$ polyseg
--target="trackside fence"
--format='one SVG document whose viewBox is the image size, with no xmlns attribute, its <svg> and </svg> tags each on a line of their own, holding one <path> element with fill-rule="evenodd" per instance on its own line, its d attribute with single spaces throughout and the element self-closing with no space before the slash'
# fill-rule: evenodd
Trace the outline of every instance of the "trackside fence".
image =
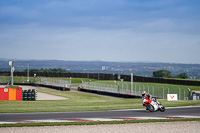
<svg viewBox="0 0 200 133">
<path fill-rule="evenodd" d="M 71 86 L 71 80 L 65 80 L 56 78 L 42 77 L 36 77 L 30 81 L 27 81 L 27 77 L 23 77 L 24 76 L 20 77 L 15 77 L 14 79 L 14 83 L 19 84 L 27 84 L 31 83 L 36 84 L 47 85 L 52 86 L 63 87 L 70 88 Z M 0 83 L 2 84 L 9 83 L 10 81 L 10 77 L 7 76 L 3 77 L 5 76 L 1 76 L 0 79 Z"/>
<path fill-rule="evenodd" d="M 116 93 L 121 94 L 125 94 L 137 96 L 141 96 L 142 92 L 145 91 L 149 94 L 150 94 L 154 97 L 157 97 L 163 99 L 167 99 L 167 94 L 177 94 L 179 100 L 188 100 L 189 96 L 189 92 L 188 88 L 176 87 L 172 87 L 160 86 L 144 84 L 133 83 L 133 85 L 131 88 L 131 83 L 120 83 L 110 84 L 91 82 L 86 82 L 81 85 L 81 88 L 85 89 L 101 91 L 108 92 Z"/>
<path fill-rule="evenodd" d="M 70 83 L 71 85 L 70 81 L 66 80 L 59 79 L 47 78 L 40 78 L 40 83 L 38 84 L 49 85 L 63 87 L 70 87 Z"/>
</svg>

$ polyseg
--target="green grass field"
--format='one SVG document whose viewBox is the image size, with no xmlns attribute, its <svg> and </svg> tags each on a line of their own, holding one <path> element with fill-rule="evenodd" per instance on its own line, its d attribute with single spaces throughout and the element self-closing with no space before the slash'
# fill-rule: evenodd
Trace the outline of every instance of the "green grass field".
<svg viewBox="0 0 200 133">
<path fill-rule="evenodd" d="M 92 94 L 80 92 L 66 91 L 59 91 L 51 89 L 42 88 L 38 88 L 38 91 L 50 94 L 65 97 L 70 99 L 65 100 L 61 100 L 55 101 L 57 100 L 45 101 L 0 101 L 0 113 L 4 113 L 23 112 L 59 112 L 80 111 L 96 111 L 111 110 L 130 109 L 134 109 L 143 108 L 141 99 L 132 99 L 118 98 L 103 96 Z M 134 86 L 139 87 L 140 85 L 141 89 L 145 89 L 147 92 L 147 86 L 150 86 L 150 92 L 152 95 L 151 87 L 153 86 L 155 89 L 155 94 L 156 92 L 156 88 L 169 88 L 170 92 L 171 90 L 173 91 L 169 93 L 175 93 L 177 92 L 173 92 L 174 88 L 179 88 L 182 90 L 187 90 L 188 87 L 192 90 L 200 90 L 200 86 L 190 86 L 176 85 L 166 84 L 150 83 L 146 83 L 134 82 Z M 124 87 L 128 87 L 130 90 L 130 82 L 123 82 L 117 81 L 116 83 L 113 81 L 104 81 L 91 79 L 77 78 L 71 78 L 72 84 L 78 84 L 82 83 L 82 80 L 87 83 L 101 84 L 110 86 L 111 84 L 114 85 L 118 84 L 122 86 L 124 83 Z M 192 101 L 182 100 L 170 102 L 164 99 L 160 99 L 162 100 L 159 100 L 164 106 L 169 107 L 183 106 L 196 105 L 200 105 L 200 101 Z M 26 82 L 26 77 L 16 77 L 15 75 L 14 80 L 16 82 L 22 82 L 22 81 Z M 3 81 L 9 80 L 10 76 L 0 76 L 0 82 L 5 82 Z M 31 81 L 37 80 L 39 79 L 34 79 L 33 77 L 29 77 Z M 69 78 L 55 78 L 58 79 L 62 79 L 69 80 Z M 162 93 L 162 89 L 160 89 L 157 93 Z M 180 93 L 183 95 L 183 92 Z M 166 91 L 168 90 L 163 90 Z"/>
<path fill-rule="evenodd" d="M 94 94 L 86 93 L 75 91 L 61 91 L 39 87 L 37 91 L 53 95 L 60 96 L 68 98 L 67 100 L 49 100 L 27 101 L 0 101 L 0 113 L 14 113 L 37 112 L 67 112 L 90 111 L 104 111 L 110 110 L 133 109 L 146 109 L 142 105 L 142 99 L 132 99 L 118 98 L 98 95 Z M 8 124 L 4 124 L 0 125 L 0 127 L 12 127 L 35 126 L 45 126 L 80 125 L 85 125 L 108 124 L 116 124 L 135 123 L 158 122 L 164 122 L 187 121 L 199 121 L 200 119 L 199 118 L 195 119 L 178 119 L 156 120 L 139 120 L 121 121 L 99 122 L 85 122 L 51 123 L 30 123 Z M 146 90 L 146 86 L 154 86 L 154 88 L 169 88 L 170 90 L 174 90 L 174 88 L 181 88 L 181 90 L 187 90 L 188 87 L 192 90 L 200 90 L 200 86 L 189 86 L 175 85 L 167 84 L 149 83 L 145 83 L 133 82 L 138 88 L 140 85 L 142 90 L 144 85 Z M 194 101 L 188 100 L 168 101 L 164 99 L 159 99 L 160 102 L 166 107 L 189 106 L 200 106 L 200 100 Z M 95 83 L 99 84 L 108 85 L 108 86 L 117 84 L 121 85 L 123 83 L 125 88 L 127 85 L 130 89 L 130 82 L 121 82 L 117 81 L 116 83 L 113 81 L 102 81 L 91 79 L 75 78 L 71 78 L 72 84 L 81 84 L 83 79 L 87 83 Z M 17 82 L 22 83 L 22 82 L 26 83 L 26 77 L 14 77 L 14 81 Z M 9 80 L 10 76 L 0 76 L 0 82 L 4 82 Z M 32 77 L 30 77 L 31 83 L 40 79 L 35 79 Z M 55 78 L 58 79 L 71 80 L 68 78 Z M 157 92 L 160 93 L 162 92 Z"/>
<path fill-rule="evenodd" d="M 44 101 L 40 100 L 36 101 L 0 101 L 0 113 L 8 113 L 29 112 L 63 112 L 82 111 L 103 111 L 110 110 L 131 109 L 138 109 L 140 108 L 145 109 L 142 105 L 142 100 L 140 99 L 133 99 L 117 98 L 87 93 L 72 91 L 60 91 L 52 89 L 42 88 L 37 88 L 38 92 L 42 92 L 50 94 L 65 97 L 70 99 L 64 100 L 48 100 Z M 166 107 L 187 106 L 194 105 L 192 106 L 200 105 L 200 101 L 192 101 L 182 100 L 178 101 L 170 102 L 166 100 L 158 100 Z"/>
</svg>

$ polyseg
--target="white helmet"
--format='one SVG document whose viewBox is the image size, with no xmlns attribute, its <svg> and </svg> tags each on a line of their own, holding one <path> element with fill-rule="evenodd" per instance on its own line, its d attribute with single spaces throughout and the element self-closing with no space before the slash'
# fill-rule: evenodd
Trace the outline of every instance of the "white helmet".
<svg viewBox="0 0 200 133">
<path fill-rule="evenodd" d="M 146 91 L 143 91 L 142 94 L 146 94 Z"/>
</svg>

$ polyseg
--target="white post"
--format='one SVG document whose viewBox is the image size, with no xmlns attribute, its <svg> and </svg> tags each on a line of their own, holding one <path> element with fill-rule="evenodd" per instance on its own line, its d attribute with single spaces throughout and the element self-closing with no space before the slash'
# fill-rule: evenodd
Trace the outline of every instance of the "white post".
<svg viewBox="0 0 200 133">
<path fill-rule="evenodd" d="M 163 100 L 164 98 L 164 86 L 163 88 Z"/>
<path fill-rule="evenodd" d="M 13 76 L 14 68 L 13 70 L 14 67 L 12 65 L 11 70 L 11 86 L 13 86 Z"/>
<path fill-rule="evenodd" d="M 70 78 L 70 89 L 71 87 L 71 76 Z"/>
<path fill-rule="evenodd" d="M 135 85 L 135 96 L 136 94 L 136 83 Z"/>
<path fill-rule="evenodd" d="M 13 61 L 9 61 L 9 65 L 11 66 L 11 86 L 13 86 L 14 85 L 13 80 L 13 73 L 15 69 L 13 66 Z"/>
<path fill-rule="evenodd" d="M 34 74 L 34 83 L 36 83 L 35 78 L 36 78 L 36 74 Z"/>
<path fill-rule="evenodd" d="M 28 62 L 28 66 L 27 75 L 27 81 L 29 84 L 29 64 Z"/>
<path fill-rule="evenodd" d="M 185 88 L 184 90 L 184 101 L 185 99 Z"/>
<path fill-rule="evenodd" d="M 153 88 L 153 96 L 155 96 L 154 91 L 154 85 Z"/>
<path fill-rule="evenodd" d="M 141 92 L 140 91 L 140 84 L 139 87 L 139 94 L 138 94 L 139 96 Z"/>
<path fill-rule="evenodd" d="M 133 73 L 131 73 L 131 92 L 133 92 Z"/>
</svg>

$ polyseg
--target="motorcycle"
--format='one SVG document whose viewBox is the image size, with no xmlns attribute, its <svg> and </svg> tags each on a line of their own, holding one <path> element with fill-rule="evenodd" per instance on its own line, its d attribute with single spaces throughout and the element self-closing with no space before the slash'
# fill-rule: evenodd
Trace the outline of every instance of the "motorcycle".
<svg viewBox="0 0 200 133">
<path fill-rule="evenodd" d="M 165 111 L 165 107 L 160 103 L 158 102 L 156 98 L 154 98 L 147 100 L 145 103 L 145 105 L 150 112 L 154 112 L 158 110 L 161 110 L 159 111 L 163 112 Z"/>
</svg>

